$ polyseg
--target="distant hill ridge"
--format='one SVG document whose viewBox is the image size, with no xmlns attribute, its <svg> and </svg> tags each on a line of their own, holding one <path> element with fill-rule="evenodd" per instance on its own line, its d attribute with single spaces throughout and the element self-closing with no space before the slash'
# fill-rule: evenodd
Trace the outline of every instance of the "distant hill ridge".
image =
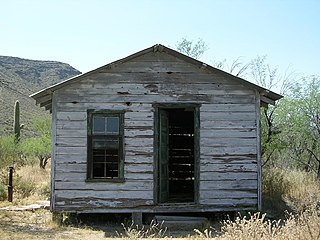
<svg viewBox="0 0 320 240">
<path fill-rule="evenodd" d="M 35 105 L 35 101 L 28 97 L 28 96 L 33 93 L 51 85 L 82 73 L 80 71 L 65 63 L 54 61 L 47 61 L 23 59 L 24 58 L 5 56 L 0 56 L 0 136 L 4 134 L 12 131 L 13 105 L 16 100 L 20 100 L 21 116 L 21 123 L 25 123 L 25 128 L 24 133 L 28 135 L 32 134 L 32 128 L 31 123 L 33 118 L 45 114 L 43 109 Z"/>
</svg>

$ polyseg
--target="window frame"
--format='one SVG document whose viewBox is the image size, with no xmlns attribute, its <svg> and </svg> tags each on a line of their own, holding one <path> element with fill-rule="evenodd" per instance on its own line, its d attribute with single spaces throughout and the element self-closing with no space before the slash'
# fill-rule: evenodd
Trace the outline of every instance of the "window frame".
<svg viewBox="0 0 320 240">
<path fill-rule="evenodd" d="M 106 109 L 100 110 L 88 109 L 87 112 L 87 177 L 86 181 L 91 182 L 124 182 L 124 124 L 124 115 L 125 111 L 113 110 L 104 110 Z M 97 178 L 98 177 L 93 177 L 93 140 L 96 139 L 108 139 L 108 136 L 112 138 L 118 137 L 119 145 L 118 169 L 118 177 L 110 178 L 106 176 Z M 99 115 L 106 117 L 119 117 L 119 134 L 112 133 L 98 134 L 93 134 L 93 117 Z M 97 136 L 95 139 L 93 136 Z"/>
</svg>

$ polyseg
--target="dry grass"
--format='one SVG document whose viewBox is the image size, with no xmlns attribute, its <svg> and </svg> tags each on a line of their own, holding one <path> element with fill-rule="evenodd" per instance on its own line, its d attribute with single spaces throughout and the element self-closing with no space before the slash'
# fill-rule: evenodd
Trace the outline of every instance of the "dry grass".
<svg viewBox="0 0 320 240">
<path fill-rule="evenodd" d="M 218 239 L 236 239 L 251 240 L 257 239 L 266 240 L 273 239 L 278 240 L 286 239 L 290 240 L 303 239 L 320 239 L 320 212 L 315 210 L 311 211 L 307 211 L 298 216 L 288 215 L 287 219 L 282 221 L 282 220 L 275 221 L 265 220 L 265 214 L 261 215 L 257 213 L 251 215 L 247 218 L 245 217 L 241 218 L 239 217 L 234 221 L 229 220 L 224 222 L 222 229 L 222 234 Z"/>
<path fill-rule="evenodd" d="M 313 174 L 297 170 L 274 168 L 264 170 L 263 175 L 263 196 L 264 204 L 263 202 L 264 211 L 271 213 L 276 217 L 282 217 L 285 210 L 296 213 L 301 213 L 306 210 L 314 208 L 320 204 L 320 184 Z"/>
<path fill-rule="evenodd" d="M 163 222 L 161 223 L 157 223 L 153 220 L 152 220 L 148 227 L 135 225 L 132 221 L 129 225 L 122 224 L 124 232 L 122 233 L 118 233 L 117 231 L 117 235 L 122 238 L 136 239 L 143 238 L 162 238 L 166 236 L 166 234 L 167 228 L 163 228 Z"/>
<path fill-rule="evenodd" d="M 34 203 L 39 200 L 49 200 L 50 192 L 50 172 L 49 168 L 45 170 L 41 169 L 37 166 L 23 166 L 14 170 L 13 179 L 13 185 L 14 189 L 13 198 L 13 205 L 23 205 L 30 204 Z"/>
<path fill-rule="evenodd" d="M 313 209 L 320 205 L 320 182 L 315 177 L 315 176 L 310 173 L 302 172 L 304 171 L 291 170 L 284 173 L 287 177 L 287 181 L 291 183 L 289 188 L 287 188 L 283 195 L 284 200 L 291 209 L 298 213 L 304 212 L 304 211 L 309 209 Z"/>
</svg>

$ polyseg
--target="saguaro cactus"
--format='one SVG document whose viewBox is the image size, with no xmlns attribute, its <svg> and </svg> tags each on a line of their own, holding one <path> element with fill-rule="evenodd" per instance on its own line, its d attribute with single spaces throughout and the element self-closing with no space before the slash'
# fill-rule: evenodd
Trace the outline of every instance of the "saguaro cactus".
<svg viewBox="0 0 320 240">
<path fill-rule="evenodd" d="M 20 131 L 23 127 L 22 123 L 20 126 L 20 110 L 19 103 L 18 99 L 15 103 L 14 108 L 14 120 L 13 125 L 15 141 L 16 143 L 19 142 L 20 138 Z"/>
</svg>

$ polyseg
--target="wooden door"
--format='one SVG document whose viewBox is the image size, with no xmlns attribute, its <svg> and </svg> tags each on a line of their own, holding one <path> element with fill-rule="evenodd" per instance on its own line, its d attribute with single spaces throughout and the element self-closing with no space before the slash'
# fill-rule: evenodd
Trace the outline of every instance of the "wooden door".
<svg viewBox="0 0 320 240">
<path fill-rule="evenodd" d="M 169 124 L 168 113 L 167 111 L 163 109 L 159 109 L 159 162 L 158 167 L 159 165 L 159 174 L 158 172 L 159 180 L 159 202 L 162 203 L 167 201 L 169 196 L 169 165 L 168 167 L 169 159 Z"/>
</svg>

